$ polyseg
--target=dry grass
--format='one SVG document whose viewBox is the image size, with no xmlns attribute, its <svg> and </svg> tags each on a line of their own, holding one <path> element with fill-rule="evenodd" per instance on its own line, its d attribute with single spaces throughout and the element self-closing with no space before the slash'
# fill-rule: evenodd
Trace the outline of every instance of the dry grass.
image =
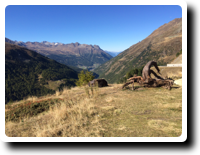
<svg viewBox="0 0 200 155">
<path fill-rule="evenodd" d="M 25 100 L 34 102 L 39 99 L 35 96 L 30 96 L 32 97 L 29 97 Z"/>
<path fill-rule="evenodd" d="M 92 136 L 111 137 L 177 137 L 181 135 L 182 131 L 182 88 L 173 87 L 171 91 L 161 88 L 150 88 L 136 89 L 134 92 L 128 89 L 124 90 L 121 89 L 122 84 L 112 84 L 107 87 L 103 88 L 75 87 L 71 89 L 64 89 L 63 91 L 51 96 L 44 97 L 42 100 L 53 99 L 59 98 L 59 104 L 52 106 L 49 110 L 32 117 L 23 118 L 20 122 L 6 122 L 6 135 L 11 137 L 15 136 L 32 137 L 90 137 Z M 12 109 L 10 105 L 6 110 Z M 14 104 L 22 104 L 23 101 Z M 40 101 L 36 97 L 35 101 Z"/>
<path fill-rule="evenodd" d="M 35 130 L 35 133 L 34 133 L 36 137 L 50 137 L 54 136 L 71 137 L 71 136 L 76 137 L 81 137 L 100 136 L 99 131 L 101 127 L 99 123 L 97 115 L 92 118 L 89 118 L 95 113 L 94 106 L 91 100 L 87 99 L 83 100 L 72 108 L 70 108 L 63 102 L 60 107 L 55 107 L 54 109 L 50 110 L 48 114 L 52 116 L 53 116 L 50 121 L 46 124 L 41 124 L 41 126 L 38 122 L 37 126 L 40 130 Z"/>
<path fill-rule="evenodd" d="M 31 136 L 38 137 L 56 137 L 54 136 L 61 137 L 59 136 L 66 137 L 81 137 L 100 136 L 100 132 L 101 126 L 98 119 L 97 113 L 95 109 L 94 103 L 94 99 L 85 97 L 78 101 L 79 100 L 73 100 L 72 98 L 63 100 L 61 104 L 50 108 L 50 110 L 44 114 L 38 115 L 39 116 L 29 118 L 19 122 L 7 122 L 6 125 L 6 135 L 9 136 L 14 136 L 33 137 Z"/>
<path fill-rule="evenodd" d="M 111 137 L 115 136 L 119 137 L 121 136 L 130 137 L 144 137 L 175 136 L 181 136 L 182 126 L 182 89 L 174 87 L 171 91 L 161 88 L 149 88 L 137 89 L 134 91 L 127 89 L 122 91 L 120 88 L 120 85 L 115 85 L 106 90 L 101 88 L 101 93 L 105 94 L 103 102 L 97 104 L 102 107 L 101 122 L 104 129 L 102 132 L 102 136 Z M 163 124 L 166 125 L 166 130 L 161 130 L 152 126 L 150 122 L 155 120 L 162 120 Z M 111 88 L 116 87 L 113 89 Z"/>
<path fill-rule="evenodd" d="M 176 124 L 175 123 L 162 120 L 150 120 L 148 123 L 149 127 L 152 128 L 156 130 L 160 130 L 164 132 L 173 132 L 177 134 L 181 133 L 181 130 L 183 129 L 176 127 Z"/>
</svg>

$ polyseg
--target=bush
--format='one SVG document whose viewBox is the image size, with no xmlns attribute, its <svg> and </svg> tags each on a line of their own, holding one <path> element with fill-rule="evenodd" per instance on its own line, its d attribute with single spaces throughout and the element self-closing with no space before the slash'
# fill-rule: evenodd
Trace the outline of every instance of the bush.
<svg viewBox="0 0 200 155">
<path fill-rule="evenodd" d="M 132 72 L 128 72 L 126 75 L 127 80 L 128 79 L 134 75 L 130 73 Z"/>
<path fill-rule="evenodd" d="M 90 81 L 94 79 L 93 73 L 91 72 L 82 70 L 78 75 L 78 79 L 79 78 L 77 82 L 76 83 L 77 86 L 80 86 L 85 85 Z"/>
</svg>

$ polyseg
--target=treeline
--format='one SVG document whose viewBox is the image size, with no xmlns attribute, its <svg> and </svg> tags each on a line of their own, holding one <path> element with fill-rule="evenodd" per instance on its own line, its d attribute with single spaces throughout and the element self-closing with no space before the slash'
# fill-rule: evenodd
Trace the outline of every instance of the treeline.
<svg viewBox="0 0 200 155">
<path fill-rule="evenodd" d="M 126 75 L 117 82 L 118 84 L 121 83 L 125 83 L 127 80 L 128 79 L 131 77 L 132 77 L 136 74 L 138 76 L 142 76 L 142 71 L 144 67 L 144 66 L 137 68 L 133 68 L 133 69 L 126 73 Z"/>
</svg>

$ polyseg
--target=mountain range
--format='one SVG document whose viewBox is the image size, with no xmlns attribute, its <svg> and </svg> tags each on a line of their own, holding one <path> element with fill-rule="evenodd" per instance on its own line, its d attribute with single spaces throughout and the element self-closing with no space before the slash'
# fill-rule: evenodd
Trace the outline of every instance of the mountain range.
<svg viewBox="0 0 200 155">
<path fill-rule="evenodd" d="M 79 42 L 69 44 L 57 43 L 53 43 L 45 41 L 41 42 L 31 42 L 13 41 L 7 38 L 5 38 L 5 42 L 6 42 L 17 45 L 22 46 L 48 57 L 49 58 L 57 61 L 58 62 L 63 64 L 91 70 L 98 67 L 100 65 L 104 63 L 112 58 L 113 57 L 101 49 L 98 45 L 91 45 L 83 44 L 77 43 Z"/>
<path fill-rule="evenodd" d="M 147 38 L 138 43 L 133 45 L 112 59 L 103 64 L 94 70 L 98 75 L 99 73 L 100 78 L 105 78 L 108 82 L 112 83 L 116 82 L 121 78 L 125 76 L 127 72 L 134 68 L 136 68 L 144 66 L 148 61 L 152 60 L 156 61 L 159 65 L 166 65 L 166 64 L 171 62 L 172 60 L 176 58 L 176 54 L 181 50 L 182 50 L 182 18 L 176 18 L 168 23 L 161 26 L 150 34 Z"/>
</svg>

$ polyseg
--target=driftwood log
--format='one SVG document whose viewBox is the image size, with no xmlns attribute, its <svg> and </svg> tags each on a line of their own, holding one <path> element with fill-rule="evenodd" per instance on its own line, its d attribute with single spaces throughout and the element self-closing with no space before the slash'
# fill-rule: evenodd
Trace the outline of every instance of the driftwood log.
<svg viewBox="0 0 200 155">
<path fill-rule="evenodd" d="M 151 66 L 155 66 L 156 70 L 157 68 L 158 73 L 160 73 L 160 71 L 158 67 L 156 62 L 154 61 L 149 61 L 145 66 L 143 69 L 142 73 L 142 77 L 140 76 L 133 75 L 135 76 L 130 78 L 129 77 L 128 82 L 126 82 L 122 87 L 122 89 L 127 86 L 131 84 L 132 84 L 132 90 L 134 90 L 134 82 L 138 82 L 140 86 L 149 87 L 162 87 L 166 88 L 170 90 L 172 85 L 174 81 L 171 79 L 165 79 L 160 76 L 157 75 L 154 71 L 150 69 Z M 155 74 L 153 75 L 157 78 L 156 79 L 152 79 L 150 75 L 151 74 Z"/>
</svg>

